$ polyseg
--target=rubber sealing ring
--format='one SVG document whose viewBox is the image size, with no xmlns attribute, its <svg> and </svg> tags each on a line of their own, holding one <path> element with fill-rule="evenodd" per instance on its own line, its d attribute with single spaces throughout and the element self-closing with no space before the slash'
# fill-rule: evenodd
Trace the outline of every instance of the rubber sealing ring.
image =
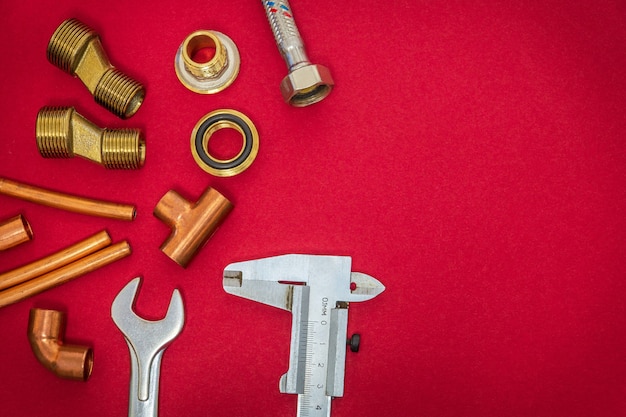
<svg viewBox="0 0 626 417">
<path fill-rule="evenodd" d="M 258 132 L 250 119 L 240 112 L 229 109 L 220 109 L 207 114 L 195 126 L 191 136 L 191 149 L 195 161 L 203 170 L 215 176 L 226 177 L 237 175 L 247 169 L 255 159 L 258 152 L 259 142 Z M 208 142 L 212 134 L 223 128 L 232 128 L 242 133 L 243 145 L 240 152 L 233 158 L 226 160 L 219 159 L 208 153 Z"/>
</svg>

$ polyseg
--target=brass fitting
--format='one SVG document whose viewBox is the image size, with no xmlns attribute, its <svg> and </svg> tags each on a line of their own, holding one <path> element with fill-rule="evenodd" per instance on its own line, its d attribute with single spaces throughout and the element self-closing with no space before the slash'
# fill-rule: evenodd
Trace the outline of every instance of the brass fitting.
<svg viewBox="0 0 626 417">
<path fill-rule="evenodd" d="M 1 223 L 0 224 L 0 251 L 8 249 L 31 240 L 33 236 L 32 230 L 26 219 L 20 214 Z"/>
<path fill-rule="evenodd" d="M 35 203 L 69 211 L 89 215 L 131 221 L 136 217 L 136 210 L 134 206 L 130 205 L 86 198 L 62 193 L 14 181 L 0 177 L 0 195 L 6 195 Z"/>
<path fill-rule="evenodd" d="M 98 103 L 121 118 L 125 119 L 134 115 L 141 105 L 145 96 L 144 87 L 136 81 L 125 75 L 111 64 L 103 48 L 98 33 L 76 19 L 68 19 L 59 26 L 51 37 L 47 50 L 47 57 L 51 63 L 73 76 L 80 78 Z"/>
<path fill-rule="evenodd" d="M 30 312 L 28 328 L 28 338 L 34 354 L 38 361 L 57 376 L 69 379 L 87 381 L 91 374 L 93 366 L 93 350 L 89 347 L 74 345 L 64 344 L 65 314 L 61 311 L 32 308 Z"/>
<path fill-rule="evenodd" d="M 233 83 L 238 74 L 240 66 L 240 55 L 234 42 L 227 36 L 220 32 L 208 30 L 199 30 L 189 35 L 180 46 L 175 57 L 175 68 L 177 76 L 183 85 L 190 90 L 202 94 L 213 94 L 221 91 Z M 207 62 L 199 62 L 193 58 L 198 52 L 206 48 L 214 48 L 215 52 L 213 57 Z"/>
<path fill-rule="evenodd" d="M 72 107 L 44 107 L 38 113 L 36 123 L 36 138 L 39 151 L 44 158 L 70 158 L 78 155 L 100 164 L 109 169 L 137 169 L 143 166 L 146 152 L 145 141 L 139 129 L 102 129 L 83 117 Z"/>
<path fill-rule="evenodd" d="M 184 268 L 185 268 L 198 251 L 214 233 L 233 208 L 232 203 L 217 191 L 208 187 L 196 203 L 190 203 L 174 190 L 170 190 L 163 196 L 154 209 L 154 215 L 172 229 L 172 233 L 160 248 L 169 257 Z"/>
</svg>

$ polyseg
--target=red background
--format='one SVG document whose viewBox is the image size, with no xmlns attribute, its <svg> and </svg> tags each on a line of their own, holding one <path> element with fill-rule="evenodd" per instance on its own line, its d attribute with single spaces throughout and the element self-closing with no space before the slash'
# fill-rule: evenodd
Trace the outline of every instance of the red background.
<svg viewBox="0 0 626 417">
<path fill-rule="evenodd" d="M 353 269 L 377 277 L 388 289 L 372 301 L 351 304 L 349 331 L 362 333 L 362 352 L 347 355 L 345 397 L 333 401 L 332 416 L 623 416 L 626 412 L 626 215 L 626 76 L 626 5 L 620 1 L 497 1 L 293 2 L 292 8 L 312 61 L 329 66 L 337 86 L 325 101 L 301 110 L 283 104 L 278 87 L 287 70 L 277 50 L 260 2 L 81 1 L 41 2 L 26 0 L 1 3 L 0 176 L 80 195 L 137 204 L 139 217 L 131 223 L 72 214 L 0 196 L 0 219 L 23 213 L 34 228 L 35 240 L 0 254 L 0 270 L 7 270 L 50 253 L 106 228 L 115 240 L 129 239 L 134 252 L 129 258 L 0 311 L 0 413 L 4 416 L 124 416 L 128 406 L 129 354 L 122 336 L 110 319 L 110 304 L 117 293 L 133 276 L 145 277 L 136 305 L 141 315 L 155 320 L 163 315 L 174 287 L 182 290 L 187 316 L 184 331 L 164 354 L 159 401 L 161 416 L 296 416 L 296 396 L 278 393 L 278 377 L 287 370 L 291 316 L 287 312 L 225 294 L 221 285 L 222 268 L 232 262 L 293 252 L 353 256 Z M 71 105 L 101 127 L 141 127 L 147 139 L 147 163 L 140 171 L 110 171 L 82 159 L 52 160 L 39 156 L 34 137 L 36 113 L 45 105 Z M 46 61 L 46 46 L 57 25 L 75 16 L 97 30 L 113 63 L 147 87 L 146 101 L 135 116 L 123 122 L 96 104 L 83 85 Z M 208 185 L 218 189 L 236 205 L 234 211 L 185 271 L 158 251 L 170 230 L 151 214 L 156 202 L 172 188 L 194 202 Z M 235 108 L 252 118 L 260 133 L 260 151 L 249 170 L 233 178 L 214 178 L 195 165 L 188 142 L 194 125 L 204 114 L 219 108 Z M 197 29 L 219 30 L 234 39 L 241 54 L 241 72 L 232 86 L 215 96 L 202 96 L 186 90 L 175 77 L 174 54 L 185 37 Z M 33 307 L 60 308 L 68 313 L 66 341 L 93 345 L 96 356 L 92 378 L 86 383 L 60 380 L 36 362 L 25 336 L 29 309 Z"/>
</svg>

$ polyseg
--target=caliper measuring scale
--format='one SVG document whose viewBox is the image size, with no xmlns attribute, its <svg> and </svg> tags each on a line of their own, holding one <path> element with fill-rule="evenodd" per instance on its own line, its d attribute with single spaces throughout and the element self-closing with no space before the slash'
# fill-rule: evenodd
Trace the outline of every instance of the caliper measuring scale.
<svg viewBox="0 0 626 417">
<path fill-rule="evenodd" d="M 281 377 L 279 387 L 282 393 L 298 394 L 297 417 L 330 417 L 332 397 L 343 397 L 346 351 L 348 308 L 349 303 L 369 300 L 384 291 L 385 287 L 376 279 L 366 274 L 351 271 L 351 258 L 342 256 L 299 255 L 291 254 L 231 264 L 224 269 L 223 283 L 225 292 L 293 312 L 288 372 Z"/>
</svg>

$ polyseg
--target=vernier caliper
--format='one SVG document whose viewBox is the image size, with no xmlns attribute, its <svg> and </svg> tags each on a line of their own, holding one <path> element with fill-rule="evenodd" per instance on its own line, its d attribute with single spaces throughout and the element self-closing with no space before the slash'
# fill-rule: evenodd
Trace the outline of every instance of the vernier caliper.
<svg viewBox="0 0 626 417">
<path fill-rule="evenodd" d="M 331 398 L 343 396 L 348 314 L 348 303 L 369 300 L 384 291 L 385 287 L 376 279 L 363 273 L 351 272 L 351 258 L 343 256 L 325 256 L 292 254 L 230 264 L 224 269 L 223 286 L 228 293 L 290 311 L 293 315 L 290 348 L 289 369 L 280 379 L 280 393 L 298 394 L 297 417 L 329 417 Z"/>
</svg>

